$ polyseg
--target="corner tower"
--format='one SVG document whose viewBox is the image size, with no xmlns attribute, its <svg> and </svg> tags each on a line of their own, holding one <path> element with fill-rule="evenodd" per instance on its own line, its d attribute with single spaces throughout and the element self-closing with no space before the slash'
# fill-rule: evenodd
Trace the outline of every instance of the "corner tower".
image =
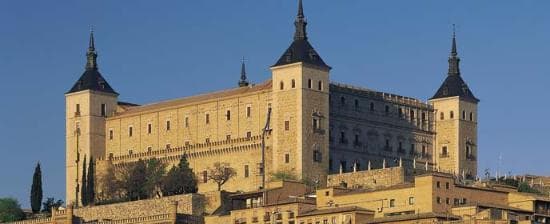
<svg viewBox="0 0 550 224">
<path fill-rule="evenodd" d="M 435 121 L 436 141 L 435 156 L 436 164 L 441 171 L 464 176 L 470 178 L 477 176 L 477 108 L 479 100 L 475 97 L 461 76 L 459 64 L 461 59 L 458 57 L 455 32 L 453 31 L 451 55 L 448 60 L 449 64 L 448 74 L 446 79 L 433 97 L 428 101 L 434 108 L 436 118 Z"/>
<path fill-rule="evenodd" d="M 105 118 L 113 113 L 116 108 L 118 95 L 102 76 L 98 71 L 97 58 L 93 31 L 91 31 L 87 53 L 87 60 L 85 71 L 72 87 L 65 95 L 66 107 L 66 200 L 67 204 L 81 205 L 80 190 L 84 159 L 104 157 L 105 153 Z"/>
<path fill-rule="evenodd" d="M 328 172 L 329 140 L 328 136 L 329 118 L 329 72 L 331 68 L 323 61 L 308 41 L 306 29 L 307 23 L 304 15 L 302 1 L 299 0 L 298 11 L 295 21 L 295 30 L 293 42 L 275 64 L 271 67 L 273 86 L 273 117 L 274 121 L 273 138 L 273 163 L 275 172 L 285 172 L 294 174 L 299 179 L 320 183 L 324 183 Z"/>
</svg>

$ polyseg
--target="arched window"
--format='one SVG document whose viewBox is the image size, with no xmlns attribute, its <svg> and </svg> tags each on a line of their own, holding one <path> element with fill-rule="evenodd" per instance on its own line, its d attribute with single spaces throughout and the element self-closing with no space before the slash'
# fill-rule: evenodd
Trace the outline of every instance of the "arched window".
<svg viewBox="0 0 550 224">
<path fill-rule="evenodd" d="M 470 116 L 468 117 L 470 117 L 470 121 L 473 121 L 473 112 L 470 112 Z"/>
<path fill-rule="evenodd" d="M 296 80 L 292 79 L 291 84 L 291 88 L 295 88 L 295 81 Z"/>
<path fill-rule="evenodd" d="M 312 80 L 310 79 L 308 79 L 308 88 L 310 88 L 311 90 L 312 86 Z"/>
<path fill-rule="evenodd" d="M 442 111 L 440 114 L 440 120 L 444 120 L 444 114 Z"/>
<path fill-rule="evenodd" d="M 323 90 L 323 83 L 324 82 L 320 81 L 318 83 L 318 90 L 321 91 Z"/>
<path fill-rule="evenodd" d="M 450 111 L 450 119 L 453 119 L 454 117 L 454 111 Z"/>
<path fill-rule="evenodd" d="M 466 113 L 464 109 L 462 112 L 462 119 L 465 120 L 466 120 Z"/>
<path fill-rule="evenodd" d="M 284 83 L 282 80 L 280 83 L 280 90 L 283 90 L 284 88 Z"/>
</svg>

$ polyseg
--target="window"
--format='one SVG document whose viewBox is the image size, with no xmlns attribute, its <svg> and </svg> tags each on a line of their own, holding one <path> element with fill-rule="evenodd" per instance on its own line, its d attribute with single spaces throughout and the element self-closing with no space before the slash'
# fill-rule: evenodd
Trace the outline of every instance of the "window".
<svg viewBox="0 0 550 224">
<path fill-rule="evenodd" d="M 286 122 L 285 120 L 285 130 L 288 131 L 289 130 L 289 126 L 290 126 L 288 119 Z"/>
<path fill-rule="evenodd" d="M 400 118 L 403 117 L 403 109 L 402 108 L 398 108 L 398 114 Z"/>
<path fill-rule="evenodd" d="M 147 152 L 152 152 L 152 147 L 150 146 L 147 147 Z"/>
<path fill-rule="evenodd" d="M 359 107 L 359 100 L 357 99 L 355 99 L 354 102 L 355 109 L 358 109 Z"/>
<path fill-rule="evenodd" d="M 439 197 L 437 197 L 436 200 L 438 204 L 441 204 L 441 198 Z"/>
<path fill-rule="evenodd" d="M 128 150 L 128 154 L 131 155 L 133 154 L 133 150 L 129 149 L 131 150 Z"/>
<path fill-rule="evenodd" d="M 170 120 L 166 121 L 166 131 L 170 131 L 171 127 L 170 125 L 170 121 L 168 121 Z"/>
<path fill-rule="evenodd" d="M 414 110 L 410 110 L 410 119 L 412 122 L 415 118 L 415 114 Z"/>
<path fill-rule="evenodd" d="M 470 121 L 473 121 L 473 114 L 471 111 L 469 117 L 470 117 Z"/>
<path fill-rule="evenodd" d="M 231 135 L 226 135 L 226 141 L 232 140 L 231 139 Z"/>
<path fill-rule="evenodd" d="M 316 162 L 322 162 L 322 153 L 318 150 L 314 150 L 313 153 L 313 161 Z"/>
<path fill-rule="evenodd" d="M 295 88 L 295 81 L 293 78 L 291 81 L 291 88 Z"/>
<path fill-rule="evenodd" d="M 187 129 L 189 126 L 189 118 L 187 117 L 185 117 L 185 121 L 183 122 L 186 124 L 184 124 Z"/>
<path fill-rule="evenodd" d="M 454 118 L 454 111 L 450 111 L 450 115 L 449 113 L 450 119 L 452 119 Z"/>
<path fill-rule="evenodd" d="M 289 163 L 290 161 L 290 155 L 287 153 L 286 152 L 284 159 L 285 157 L 285 163 Z"/>
<path fill-rule="evenodd" d="M 442 112 L 440 112 L 440 120 L 444 120 L 444 113 Z"/>
<path fill-rule="evenodd" d="M 446 198 L 446 204 L 449 205 L 450 205 L 450 198 Z"/>
<path fill-rule="evenodd" d="M 208 179 L 208 171 L 204 170 L 206 171 L 203 171 L 203 176 L 202 174 L 203 178 L 203 183 L 207 183 Z"/>
<path fill-rule="evenodd" d="M 346 102 L 345 96 L 344 98 L 343 95 L 340 99 L 342 105 L 344 105 Z"/>
<path fill-rule="evenodd" d="M 346 143 L 346 138 L 345 133 L 346 132 L 342 131 L 340 137 L 340 143 Z"/>
<path fill-rule="evenodd" d="M 109 140 L 113 140 L 114 133 L 112 129 L 110 129 L 109 132 Z"/>
<path fill-rule="evenodd" d="M 466 113 L 463 109 L 462 114 L 462 119 L 465 120 L 466 120 Z"/>
<path fill-rule="evenodd" d="M 390 109 L 388 105 L 385 105 L 385 112 L 387 115 L 390 111 Z"/>
<path fill-rule="evenodd" d="M 229 121 L 231 120 L 231 112 L 232 111 L 228 110 L 226 112 L 226 120 Z"/>
<path fill-rule="evenodd" d="M 391 140 L 387 139 L 385 141 L 385 147 L 388 148 L 390 147 L 390 141 Z"/>
<path fill-rule="evenodd" d="M 398 149 L 400 150 L 404 149 L 402 147 L 402 142 L 400 142 L 402 141 L 398 142 Z"/>
<path fill-rule="evenodd" d="M 282 80 L 280 83 L 280 90 L 283 90 L 284 88 L 284 83 Z"/>
<path fill-rule="evenodd" d="M 447 146 L 443 146 L 442 149 L 441 157 L 447 157 L 448 155 L 448 150 Z"/>
<path fill-rule="evenodd" d="M 422 150 L 421 154 L 422 152 L 422 157 L 425 157 L 427 154 L 426 146 L 424 145 L 422 145 Z"/>
<path fill-rule="evenodd" d="M 80 104 L 76 104 L 76 108 L 75 115 L 78 116 L 80 115 Z"/>
<path fill-rule="evenodd" d="M 250 139 L 252 136 L 251 131 L 248 131 L 246 134 L 247 139 Z"/>
<path fill-rule="evenodd" d="M 248 165 L 244 165 L 244 177 L 247 178 L 249 177 L 249 166 Z"/>
<path fill-rule="evenodd" d="M 410 145 L 410 152 L 412 155 L 415 151 L 415 144 L 414 143 Z"/>
<path fill-rule="evenodd" d="M 105 117 L 107 113 L 107 111 L 106 104 L 101 104 L 101 116 Z"/>
<path fill-rule="evenodd" d="M 171 145 L 170 144 L 166 144 L 165 149 L 170 149 L 171 147 Z"/>
<path fill-rule="evenodd" d="M 415 198 L 413 197 L 409 197 L 408 201 L 409 205 L 414 205 L 415 203 Z"/>
<path fill-rule="evenodd" d="M 422 121 L 425 121 L 426 119 L 426 113 L 424 112 L 423 111 L 421 117 Z"/>
<path fill-rule="evenodd" d="M 190 144 L 190 142 L 189 141 L 185 141 L 184 145 L 187 146 L 191 145 Z"/>
<path fill-rule="evenodd" d="M 149 123 L 147 126 L 147 133 L 150 134 L 152 133 L 152 124 Z"/>
<path fill-rule="evenodd" d="M 134 127 L 130 126 L 128 128 L 128 136 L 131 137 L 133 136 L 133 128 Z"/>
<path fill-rule="evenodd" d="M 321 91 L 323 90 L 323 82 L 322 81 L 318 81 L 318 90 Z"/>
<path fill-rule="evenodd" d="M 440 181 L 437 181 L 436 183 L 436 187 L 439 188 L 440 188 Z"/>
<path fill-rule="evenodd" d="M 460 199 L 456 198 L 454 198 L 453 203 L 455 205 L 460 205 Z"/>
<path fill-rule="evenodd" d="M 320 129 L 320 123 L 319 119 L 315 118 L 313 118 L 313 129 L 316 130 Z"/>
<path fill-rule="evenodd" d="M 312 87 L 312 80 L 310 79 L 308 79 L 308 88 L 311 89 Z"/>
<path fill-rule="evenodd" d="M 370 111 L 374 111 L 375 110 L 375 106 L 373 102 L 371 102 L 370 105 Z"/>
<path fill-rule="evenodd" d="M 210 119 L 209 114 L 205 114 L 205 123 L 208 124 L 210 123 Z"/>
<path fill-rule="evenodd" d="M 395 199 L 390 199 L 389 203 L 389 207 L 391 208 L 395 207 Z"/>
<path fill-rule="evenodd" d="M 465 198 L 463 198 L 461 203 L 464 204 L 468 203 L 467 202 L 467 199 Z"/>
<path fill-rule="evenodd" d="M 446 182 L 446 189 L 450 189 L 450 183 L 448 182 Z"/>
<path fill-rule="evenodd" d="M 206 138 L 205 141 L 207 144 L 210 143 L 210 138 Z"/>
<path fill-rule="evenodd" d="M 473 154 L 470 146 L 468 144 L 466 147 L 466 156 L 467 158 L 471 158 Z"/>
<path fill-rule="evenodd" d="M 355 134 L 354 139 L 354 145 L 359 146 L 360 144 L 359 135 L 357 134 Z"/>
<path fill-rule="evenodd" d="M 246 111 L 246 116 L 247 118 L 251 117 L 251 107 L 249 106 L 247 106 Z"/>
</svg>

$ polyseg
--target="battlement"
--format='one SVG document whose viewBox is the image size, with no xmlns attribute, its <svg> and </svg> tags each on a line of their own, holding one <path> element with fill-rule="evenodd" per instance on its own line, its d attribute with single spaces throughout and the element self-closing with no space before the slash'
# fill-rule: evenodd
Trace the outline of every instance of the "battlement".
<svg viewBox="0 0 550 224">
<path fill-rule="evenodd" d="M 331 82 L 330 84 L 331 90 L 344 91 L 350 92 L 354 94 L 357 94 L 376 99 L 382 101 L 387 101 L 396 104 L 404 105 L 418 108 L 430 110 L 434 108 L 429 104 L 419 99 L 399 95 L 395 94 L 382 92 L 362 87 L 355 86 L 336 82 Z"/>
</svg>

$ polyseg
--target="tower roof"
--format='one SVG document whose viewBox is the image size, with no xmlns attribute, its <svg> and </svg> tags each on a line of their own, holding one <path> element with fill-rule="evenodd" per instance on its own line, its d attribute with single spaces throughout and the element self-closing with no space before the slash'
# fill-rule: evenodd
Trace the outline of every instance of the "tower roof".
<svg viewBox="0 0 550 224">
<path fill-rule="evenodd" d="M 295 21 L 295 27 L 294 40 L 292 43 L 284 53 L 272 67 L 301 62 L 314 65 L 330 69 L 330 67 L 326 64 L 315 50 L 308 40 L 306 27 L 307 23 L 303 11 L 303 7 L 302 0 L 299 0 L 298 8 L 298 12 Z"/>
<path fill-rule="evenodd" d="M 435 94 L 431 99 L 436 99 L 449 97 L 453 97 L 457 96 L 465 100 L 477 103 L 479 101 L 473 94 L 464 80 L 462 79 L 459 66 L 460 60 L 458 56 L 457 50 L 456 37 L 454 30 L 453 31 L 452 43 L 451 52 L 448 61 L 449 63 L 448 74 L 446 78 L 440 87 Z"/>
<path fill-rule="evenodd" d="M 239 87 L 244 87 L 249 85 L 249 82 L 247 81 L 246 70 L 244 56 L 241 63 L 241 70 L 240 79 L 238 83 Z"/>
<path fill-rule="evenodd" d="M 107 93 L 118 94 L 107 82 L 102 76 L 98 70 L 97 61 L 97 53 L 95 49 L 95 43 L 93 29 L 90 33 L 90 37 L 88 49 L 86 56 L 87 56 L 87 61 L 84 73 L 81 76 L 67 93 L 72 93 L 87 90 L 91 90 L 103 92 Z"/>
</svg>

